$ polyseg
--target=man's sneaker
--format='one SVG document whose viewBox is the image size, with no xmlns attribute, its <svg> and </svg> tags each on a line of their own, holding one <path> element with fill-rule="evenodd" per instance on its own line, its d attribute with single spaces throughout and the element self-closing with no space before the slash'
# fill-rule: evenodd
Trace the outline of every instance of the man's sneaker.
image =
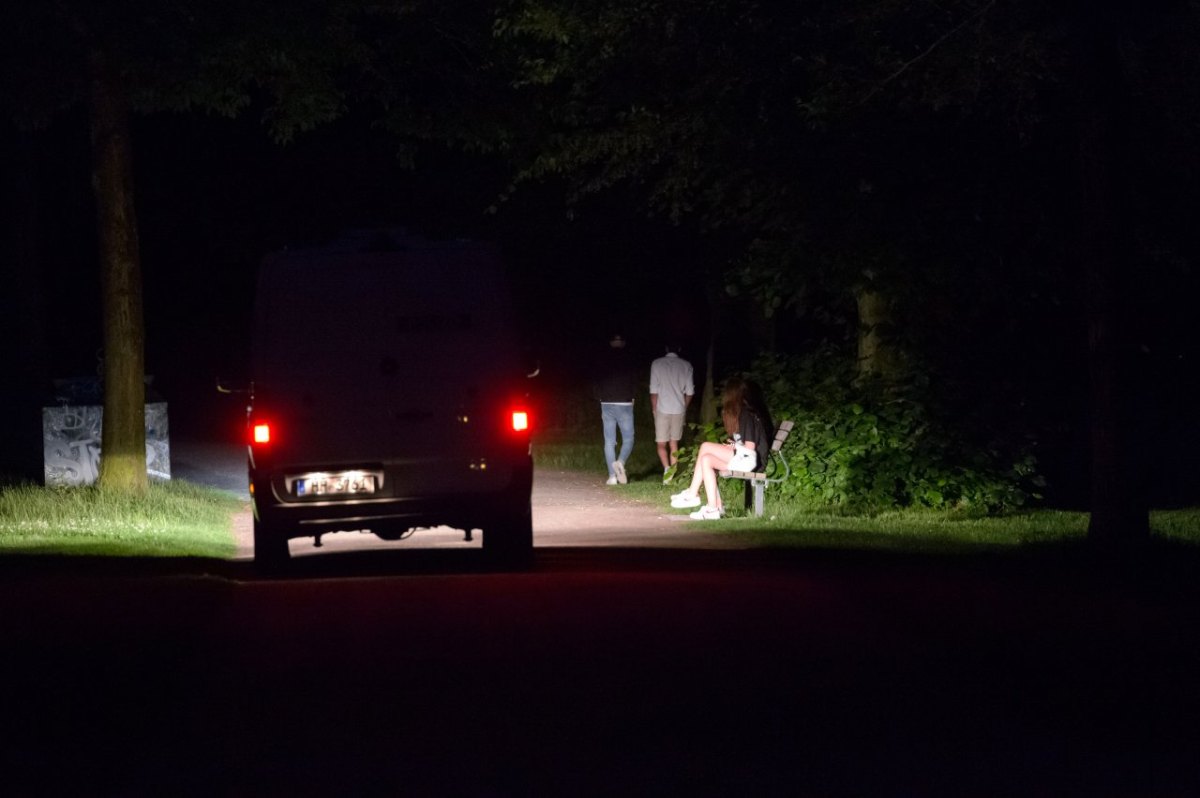
<svg viewBox="0 0 1200 798">
<path fill-rule="evenodd" d="M 700 506 L 701 501 L 698 495 L 692 495 L 684 491 L 671 497 L 671 507 L 676 508 L 688 508 Z"/>
<path fill-rule="evenodd" d="M 614 460 L 613 465 L 613 470 L 615 474 L 616 481 L 620 484 L 627 484 L 627 475 L 625 470 L 624 463 L 620 460 Z"/>
<path fill-rule="evenodd" d="M 618 484 L 616 476 L 610 476 L 606 481 L 606 485 L 610 486 Z"/>
<path fill-rule="evenodd" d="M 694 520 L 719 520 L 723 514 L 722 509 L 706 505 L 696 512 L 689 513 L 689 517 Z"/>
<path fill-rule="evenodd" d="M 672 465 L 664 469 L 663 484 L 669 484 L 673 479 L 677 470 L 677 465 Z"/>
</svg>

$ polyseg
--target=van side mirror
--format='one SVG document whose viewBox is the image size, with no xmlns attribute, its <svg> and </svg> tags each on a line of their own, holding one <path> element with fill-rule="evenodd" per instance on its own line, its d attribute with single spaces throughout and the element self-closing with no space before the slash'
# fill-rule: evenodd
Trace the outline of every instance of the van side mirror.
<svg viewBox="0 0 1200 798">
<path fill-rule="evenodd" d="M 540 373 L 540 359 L 539 354 L 534 347 L 526 345 L 522 347 L 520 358 L 520 363 L 527 378 L 536 378 Z"/>
<path fill-rule="evenodd" d="M 239 383 L 216 377 L 216 388 L 219 393 L 228 394 L 253 394 L 253 383 Z"/>
</svg>

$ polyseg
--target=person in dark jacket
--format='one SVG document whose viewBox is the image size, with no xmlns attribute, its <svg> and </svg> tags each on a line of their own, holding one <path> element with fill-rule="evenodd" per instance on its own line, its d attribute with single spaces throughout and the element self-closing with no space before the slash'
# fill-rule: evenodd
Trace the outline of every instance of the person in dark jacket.
<svg viewBox="0 0 1200 798">
<path fill-rule="evenodd" d="M 691 483 L 688 488 L 671 497 L 671 506 L 677 508 L 700 507 L 690 517 L 697 520 L 717 520 L 725 514 L 717 484 L 718 473 L 726 469 L 735 452 L 735 445 L 740 444 L 755 451 L 757 462 L 756 471 L 765 468 L 774 429 L 773 423 L 757 388 L 746 380 L 735 377 L 726 382 L 722 398 L 722 421 L 729 438 L 725 443 L 703 442 L 699 449 Z M 698 492 L 701 485 L 705 488 L 707 503 L 702 508 Z"/>
<path fill-rule="evenodd" d="M 610 341 L 608 349 L 595 365 L 594 396 L 601 404 L 601 414 L 604 436 L 604 451 L 608 472 L 607 485 L 627 484 L 625 464 L 634 444 L 634 398 L 638 389 L 639 370 L 626 349 L 625 339 L 617 333 Z M 621 436 L 621 444 L 619 454 L 616 448 L 618 428 Z"/>
</svg>

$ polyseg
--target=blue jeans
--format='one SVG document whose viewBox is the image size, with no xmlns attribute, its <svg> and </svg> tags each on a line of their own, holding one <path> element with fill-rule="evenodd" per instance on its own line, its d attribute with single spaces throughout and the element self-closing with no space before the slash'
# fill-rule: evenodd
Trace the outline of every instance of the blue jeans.
<svg viewBox="0 0 1200 798">
<path fill-rule="evenodd" d="M 632 404 L 623 404 L 601 403 L 601 412 L 604 436 L 604 449 L 609 477 L 615 476 L 612 464 L 615 458 L 627 463 L 628 457 L 632 450 L 634 439 L 634 417 Z M 619 457 L 615 456 L 617 433 L 618 426 L 622 437 Z"/>
</svg>

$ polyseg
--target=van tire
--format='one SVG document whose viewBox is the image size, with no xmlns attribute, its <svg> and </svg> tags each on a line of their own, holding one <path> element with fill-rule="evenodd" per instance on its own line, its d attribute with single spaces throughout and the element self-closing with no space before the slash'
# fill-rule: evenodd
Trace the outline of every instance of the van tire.
<svg viewBox="0 0 1200 798">
<path fill-rule="evenodd" d="M 290 560 L 290 554 L 287 537 L 256 519 L 253 523 L 254 557 L 255 566 L 261 573 L 275 573 L 281 570 Z"/>
<path fill-rule="evenodd" d="M 533 555 L 533 541 L 531 511 L 528 507 L 513 515 L 498 519 L 483 530 L 482 547 L 486 558 L 493 564 L 505 567 L 526 567 L 532 563 Z"/>
</svg>

